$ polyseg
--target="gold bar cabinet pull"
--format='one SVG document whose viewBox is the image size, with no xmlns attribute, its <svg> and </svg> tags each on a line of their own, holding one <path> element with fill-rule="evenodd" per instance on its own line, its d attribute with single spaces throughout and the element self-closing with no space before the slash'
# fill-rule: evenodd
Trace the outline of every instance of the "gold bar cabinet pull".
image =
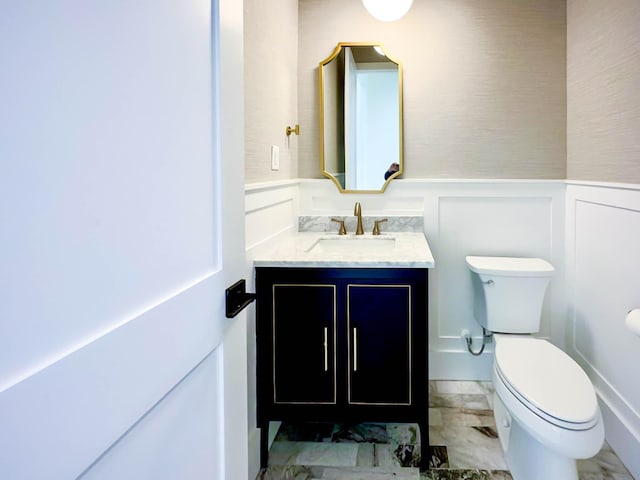
<svg viewBox="0 0 640 480">
<path fill-rule="evenodd" d="M 357 339 L 357 329 L 355 326 L 353 329 L 353 344 L 354 348 L 353 361 L 353 372 L 357 371 L 358 360 Z"/>
<path fill-rule="evenodd" d="M 324 340 L 323 344 L 324 350 L 324 371 L 327 372 L 328 370 L 328 328 L 324 326 Z"/>
</svg>

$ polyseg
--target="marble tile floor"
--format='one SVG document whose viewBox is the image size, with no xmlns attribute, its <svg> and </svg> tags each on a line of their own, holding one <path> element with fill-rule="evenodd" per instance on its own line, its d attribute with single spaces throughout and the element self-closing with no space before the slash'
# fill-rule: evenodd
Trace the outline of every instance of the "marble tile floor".
<svg viewBox="0 0 640 480">
<path fill-rule="evenodd" d="M 512 480 L 499 445 L 492 409 L 493 391 L 489 382 L 434 381 L 429 383 L 429 421 L 430 451 L 429 468 L 421 473 L 415 466 L 419 463 L 420 441 L 417 426 L 412 424 L 378 424 L 374 423 L 355 425 L 309 424 L 283 424 L 270 450 L 269 467 L 258 475 L 258 480 L 313 480 L 317 479 L 354 480 Z M 605 445 L 596 458 L 578 461 L 579 480 L 634 480 L 609 446 Z"/>
</svg>

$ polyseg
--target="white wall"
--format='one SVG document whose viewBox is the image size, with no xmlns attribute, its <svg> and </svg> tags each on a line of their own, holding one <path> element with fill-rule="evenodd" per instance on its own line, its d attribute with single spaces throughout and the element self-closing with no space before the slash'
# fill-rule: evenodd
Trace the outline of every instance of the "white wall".
<svg viewBox="0 0 640 480">
<path fill-rule="evenodd" d="M 324 180 L 301 180 L 296 190 L 289 184 L 263 189 L 252 188 L 247 194 L 247 239 L 252 231 L 256 232 L 253 243 L 247 246 L 249 252 L 281 231 L 296 229 L 295 219 L 298 214 L 307 216 L 352 215 L 355 201 L 361 202 L 364 216 L 387 217 L 395 215 L 423 216 L 425 233 L 437 263 L 429 276 L 429 379 L 491 379 L 492 346 L 480 357 L 470 356 L 460 335 L 463 329 L 469 329 L 479 342 L 482 331 L 473 317 L 470 275 L 464 261 L 465 255 L 507 255 L 538 256 L 549 260 L 557 270 L 547 293 L 540 335 L 563 347 L 565 306 L 564 297 L 564 181 L 400 180 L 393 181 L 384 194 L 338 195 L 334 183 Z"/>
<path fill-rule="evenodd" d="M 470 330 L 478 343 L 483 332 L 473 317 L 471 279 L 464 259 L 466 255 L 491 255 L 538 256 L 551 262 L 557 270 L 547 293 L 540 336 L 546 337 L 563 347 L 564 285 L 564 183 L 560 181 L 394 180 L 383 195 L 336 195 L 334 184 L 320 180 L 302 180 L 300 186 L 300 215 L 352 215 L 354 202 L 361 201 L 364 216 L 386 217 L 396 215 L 424 216 L 424 230 L 435 259 L 435 268 L 429 272 L 429 379 L 491 379 L 492 347 L 480 357 L 473 357 L 467 351 L 460 334 L 464 328 Z"/>
<path fill-rule="evenodd" d="M 640 98 L 637 93 L 640 76 L 640 3 L 634 0 L 620 0 L 613 9 L 610 2 L 567 0 L 567 173 L 570 180 L 567 190 L 567 245 L 566 249 L 569 309 L 567 319 L 567 347 L 590 375 L 598 391 L 605 421 L 607 439 L 636 478 L 640 478 L 640 389 L 637 379 L 637 367 L 640 362 L 640 340 L 625 329 L 624 320 L 627 311 L 640 305 L 640 284 L 637 279 L 640 263 L 639 239 L 640 235 L 640 145 L 638 134 L 640 130 Z M 625 182 L 621 184 L 583 183 L 576 181 Z"/>
<path fill-rule="evenodd" d="M 567 189 L 567 247 L 566 251 L 569 308 L 567 318 L 567 349 L 581 364 L 595 384 L 604 414 L 607 439 L 635 477 L 640 479 L 640 385 L 637 380 L 638 365 L 640 365 L 640 338 L 631 333 L 625 326 L 624 320 L 628 311 L 640 307 L 640 283 L 637 276 L 640 271 L 640 188 L 636 185 L 570 184 Z"/>
<path fill-rule="evenodd" d="M 253 264 L 253 260 L 260 252 L 273 246 L 281 236 L 297 231 L 298 194 L 299 188 L 297 181 L 282 181 L 247 185 L 245 191 L 246 258 L 246 271 L 247 287 L 249 291 L 255 291 L 255 278 Z M 259 461 L 260 432 L 256 427 L 256 361 L 255 308 L 252 304 L 247 310 L 248 325 L 247 330 L 248 386 L 249 438 L 249 472 L 250 478 L 254 478 L 258 471 Z"/>
<path fill-rule="evenodd" d="M 489 380 L 493 357 L 491 344 L 481 357 L 471 357 L 458 333 L 468 328 L 478 337 L 482 331 L 473 318 L 471 284 L 463 257 L 468 254 L 541 256 L 553 264 L 557 271 L 547 291 L 540 334 L 568 352 L 581 364 L 594 383 L 604 415 L 607 440 L 635 477 L 640 479 L 640 466 L 637 456 L 640 446 L 640 388 L 635 380 L 637 367 L 640 363 L 640 339 L 625 329 L 624 319 L 628 310 L 640 307 L 640 293 L 637 275 L 640 270 L 640 254 L 637 246 L 640 235 L 640 189 L 637 185 L 575 184 L 562 181 L 400 180 L 393 181 L 384 194 L 340 195 L 331 181 L 303 179 L 298 183 L 253 187 L 247 194 L 247 218 L 257 222 L 248 252 L 266 246 L 279 232 L 296 230 L 295 216 L 352 215 L 355 201 L 361 202 L 364 216 L 423 215 L 425 233 L 434 255 L 435 265 L 429 276 L 429 379 Z"/>
</svg>

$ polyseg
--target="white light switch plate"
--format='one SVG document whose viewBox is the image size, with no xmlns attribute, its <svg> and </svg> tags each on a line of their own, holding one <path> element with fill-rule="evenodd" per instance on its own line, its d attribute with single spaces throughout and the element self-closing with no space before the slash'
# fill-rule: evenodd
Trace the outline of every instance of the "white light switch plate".
<svg viewBox="0 0 640 480">
<path fill-rule="evenodd" d="M 273 171 L 279 170 L 279 147 L 275 145 L 271 145 L 271 170 L 275 170 Z"/>
</svg>

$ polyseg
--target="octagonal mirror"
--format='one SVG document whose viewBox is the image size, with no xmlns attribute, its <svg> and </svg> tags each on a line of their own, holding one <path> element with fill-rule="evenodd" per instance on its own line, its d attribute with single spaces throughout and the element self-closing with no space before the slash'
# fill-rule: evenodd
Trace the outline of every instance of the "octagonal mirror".
<svg viewBox="0 0 640 480">
<path fill-rule="evenodd" d="M 342 193 L 383 192 L 391 181 L 403 173 L 402 123 L 402 65 L 388 54 L 380 44 L 368 43 L 339 43 L 331 55 L 319 64 L 320 132 L 320 149 L 321 173 L 332 180 Z"/>
</svg>

